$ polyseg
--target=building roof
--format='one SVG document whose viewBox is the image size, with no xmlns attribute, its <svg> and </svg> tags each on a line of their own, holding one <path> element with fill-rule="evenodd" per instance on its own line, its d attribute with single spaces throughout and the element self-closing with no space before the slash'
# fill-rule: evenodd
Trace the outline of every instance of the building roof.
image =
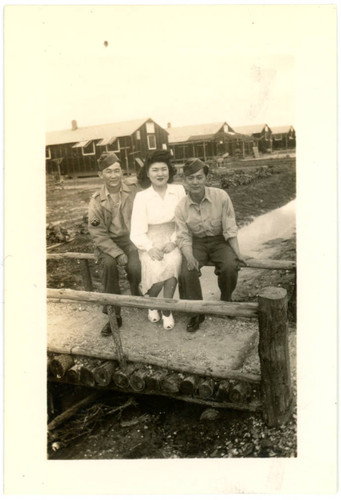
<svg viewBox="0 0 341 500">
<path fill-rule="evenodd" d="M 146 122 L 151 118 L 144 118 L 142 119 L 119 122 L 107 124 L 84 127 L 80 127 L 74 130 L 70 128 L 66 130 L 56 131 L 46 133 L 46 144 L 47 146 L 59 144 L 73 143 L 77 142 L 100 139 L 104 139 L 110 143 L 114 139 L 118 137 L 130 136 Z"/>
<path fill-rule="evenodd" d="M 263 123 L 264 124 L 258 124 L 243 126 L 235 126 L 234 129 L 237 133 L 248 135 L 257 134 L 262 132 L 265 126 L 267 126 L 270 128 L 267 124 Z"/>
<path fill-rule="evenodd" d="M 169 144 L 175 143 L 191 141 L 196 140 L 207 140 L 211 138 L 218 133 L 221 128 L 228 123 L 224 122 L 217 122 L 215 123 L 204 124 L 196 125 L 192 125 L 177 127 L 173 127 L 166 129 L 169 133 Z M 233 132 L 231 127 L 228 128 Z"/>
<path fill-rule="evenodd" d="M 271 127 L 272 134 L 284 134 L 289 133 L 289 132 L 292 128 L 294 131 L 294 127 L 290 125 L 285 125 L 287 126 L 279 126 Z"/>
</svg>

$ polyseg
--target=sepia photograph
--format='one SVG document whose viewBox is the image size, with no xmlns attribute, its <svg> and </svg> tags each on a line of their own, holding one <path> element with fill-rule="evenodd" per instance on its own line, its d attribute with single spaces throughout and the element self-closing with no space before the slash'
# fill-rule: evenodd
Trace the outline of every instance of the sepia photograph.
<svg viewBox="0 0 341 500">
<path fill-rule="evenodd" d="M 181 492 L 287 493 L 276 473 L 265 487 L 250 479 L 249 486 L 221 485 L 217 492 L 209 479 L 212 465 L 237 464 L 238 471 L 272 466 L 272 459 L 286 459 L 287 470 L 298 471 L 298 461 L 307 455 L 299 445 L 300 401 L 305 400 L 302 357 L 308 339 L 300 321 L 300 277 L 305 267 L 298 246 L 304 239 L 304 228 L 297 218 L 305 187 L 301 181 L 306 164 L 300 153 L 308 145 L 302 121 L 301 85 L 302 57 L 295 44 L 280 38 L 298 32 L 299 20 L 312 13 L 311 32 L 319 14 L 312 6 L 152 5 L 58 6 L 6 7 L 8 32 L 16 18 L 30 17 L 37 28 L 38 66 L 42 76 L 37 114 L 42 133 L 33 146 L 39 159 L 39 187 L 43 197 L 39 212 L 40 283 L 39 292 L 45 299 L 39 320 L 42 326 L 39 344 L 39 392 L 40 407 L 39 458 L 58 467 L 123 463 L 125 468 L 175 463 L 180 469 L 191 458 L 211 485 L 209 489 L 177 490 Z M 333 7 L 321 6 L 326 30 L 336 22 Z M 320 485 L 332 491 L 333 480 Z M 8 65 L 16 58 L 7 50 Z M 66 493 L 79 492 L 75 483 Z M 131 493 L 127 476 L 124 491 Z M 118 493 L 114 486 L 104 492 Z M 330 349 L 333 343 L 332 323 Z"/>
</svg>

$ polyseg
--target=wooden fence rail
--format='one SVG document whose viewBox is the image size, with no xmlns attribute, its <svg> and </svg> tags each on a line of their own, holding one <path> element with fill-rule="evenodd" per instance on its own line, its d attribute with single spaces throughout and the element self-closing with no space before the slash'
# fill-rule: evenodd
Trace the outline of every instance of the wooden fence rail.
<svg viewBox="0 0 341 500">
<path fill-rule="evenodd" d="M 64 253 L 47 253 L 46 256 L 47 260 L 53 260 L 70 259 L 80 261 L 84 285 L 87 291 L 93 291 L 93 285 L 89 261 L 96 261 L 95 255 L 91 253 L 69 252 Z M 283 270 L 296 270 L 296 264 L 294 261 L 282 260 L 270 260 L 272 259 L 262 260 L 250 258 L 246 258 L 247 266 L 240 265 L 241 267 L 248 268 L 260 269 Z M 213 266 L 213 263 L 208 263 L 207 266 Z"/>
<path fill-rule="evenodd" d="M 245 259 L 248 266 L 242 266 L 240 267 L 256 268 L 261 269 L 284 270 L 293 270 L 296 268 L 296 264 L 294 261 L 282 260 L 273 260 L 269 259 L 263 260 L 255 259 L 246 257 Z M 66 258 L 70 259 L 81 260 L 95 260 L 95 255 L 90 253 L 66 252 L 64 253 L 47 253 L 46 257 L 49 260 L 58 260 Z"/>
<path fill-rule="evenodd" d="M 132 296 L 128 295 L 122 295 L 94 292 L 69 290 L 65 289 L 47 289 L 47 297 L 50 299 L 68 300 L 82 302 L 90 302 L 105 305 L 129 307 L 134 307 L 144 309 L 154 309 L 175 311 L 193 314 L 205 314 L 235 317 L 257 317 L 258 306 L 256 303 L 238 302 L 209 301 L 199 300 L 185 300 L 158 298 Z"/>
</svg>

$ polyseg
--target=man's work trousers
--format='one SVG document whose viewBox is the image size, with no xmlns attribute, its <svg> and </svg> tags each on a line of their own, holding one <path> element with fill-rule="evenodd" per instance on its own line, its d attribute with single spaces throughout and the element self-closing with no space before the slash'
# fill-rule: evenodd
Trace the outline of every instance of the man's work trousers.
<svg viewBox="0 0 341 500">
<path fill-rule="evenodd" d="M 238 260 L 234 252 L 222 235 L 209 237 L 199 238 L 193 238 L 193 255 L 199 262 L 200 267 L 207 265 L 208 262 L 212 262 L 215 266 L 215 273 L 218 277 L 218 283 L 221 293 L 221 300 L 226 301 L 232 301 L 232 293 L 236 287 L 238 276 Z M 195 269 L 188 271 L 186 258 L 183 257 L 181 272 L 181 276 L 179 281 L 181 289 L 181 298 L 192 300 L 203 300 L 201 287 L 199 278 L 201 273 Z"/>
<path fill-rule="evenodd" d="M 137 249 L 130 240 L 128 235 L 124 237 L 115 238 L 115 242 L 127 256 L 128 262 L 125 268 L 130 286 L 131 294 L 134 295 L 140 295 L 139 285 L 141 280 L 141 266 Z M 119 274 L 117 260 L 110 255 L 102 253 L 100 259 L 102 266 L 102 281 L 104 293 L 120 294 L 121 292 L 119 282 Z M 115 309 L 116 314 L 120 315 L 120 307 L 116 306 Z M 106 306 L 103 307 L 103 312 L 107 312 Z"/>
</svg>

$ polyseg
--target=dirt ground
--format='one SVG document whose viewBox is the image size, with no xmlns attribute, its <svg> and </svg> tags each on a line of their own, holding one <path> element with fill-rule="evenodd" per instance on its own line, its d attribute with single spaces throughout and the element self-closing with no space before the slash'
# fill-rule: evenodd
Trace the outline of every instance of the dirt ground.
<svg viewBox="0 0 341 500">
<path fill-rule="evenodd" d="M 239 457 L 293 457 L 297 455 L 296 438 L 296 408 L 288 424 L 278 429 L 267 428 L 259 413 L 225 410 L 217 410 L 168 398 L 126 394 L 97 390 L 98 399 L 49 435 L 48 455 L 50 459 L 170 458 Z M 295 197 L 295 169 L 285 169 L 277 174 L 257 181 L 247 186 L 236 186 L 228 191 L 233 201 L 239 228 L 255 217 L 285 204 Z M 244 282 L 236 300 L 254 301 L 259 290 L 265 286 L 282 286 L 288 290 L 289 300 L 289 344 L 294 392 L 296 396 L 296 341 L 295 326 L 296 310 L 294 273 L 285 271 L 261 271 L 253 278 Z M 71 214 L 74 222 L 68 227 L 76 228 L 87 206 L 87 201 L 95 186 L 90 180 L 81 185 L 47 193 L 47 222 L 67 220 Z M 47 261 L 47 284 L 49 288 L 66 288 L 83 289 L 80 266 L 76 261 Z M 50 383 L 48 388 L 50 415 L 51 419 L 88 394 L 92 389 Z M 74 240 L 51 250 L 56 252 L 73 251 L 91 252 L 93 248 L 88 234 L 80 234 L 74 229 Z M 271 242 L 276 246 L 275 258 L 295 260 L 295 238 L 284 240 Z M 99 269 L 92 263 L 92 272 L 95 290 L 100 290 Z M 255 344 L 253 355 L 257 359 L 257 348 Z"/>
</svg>

